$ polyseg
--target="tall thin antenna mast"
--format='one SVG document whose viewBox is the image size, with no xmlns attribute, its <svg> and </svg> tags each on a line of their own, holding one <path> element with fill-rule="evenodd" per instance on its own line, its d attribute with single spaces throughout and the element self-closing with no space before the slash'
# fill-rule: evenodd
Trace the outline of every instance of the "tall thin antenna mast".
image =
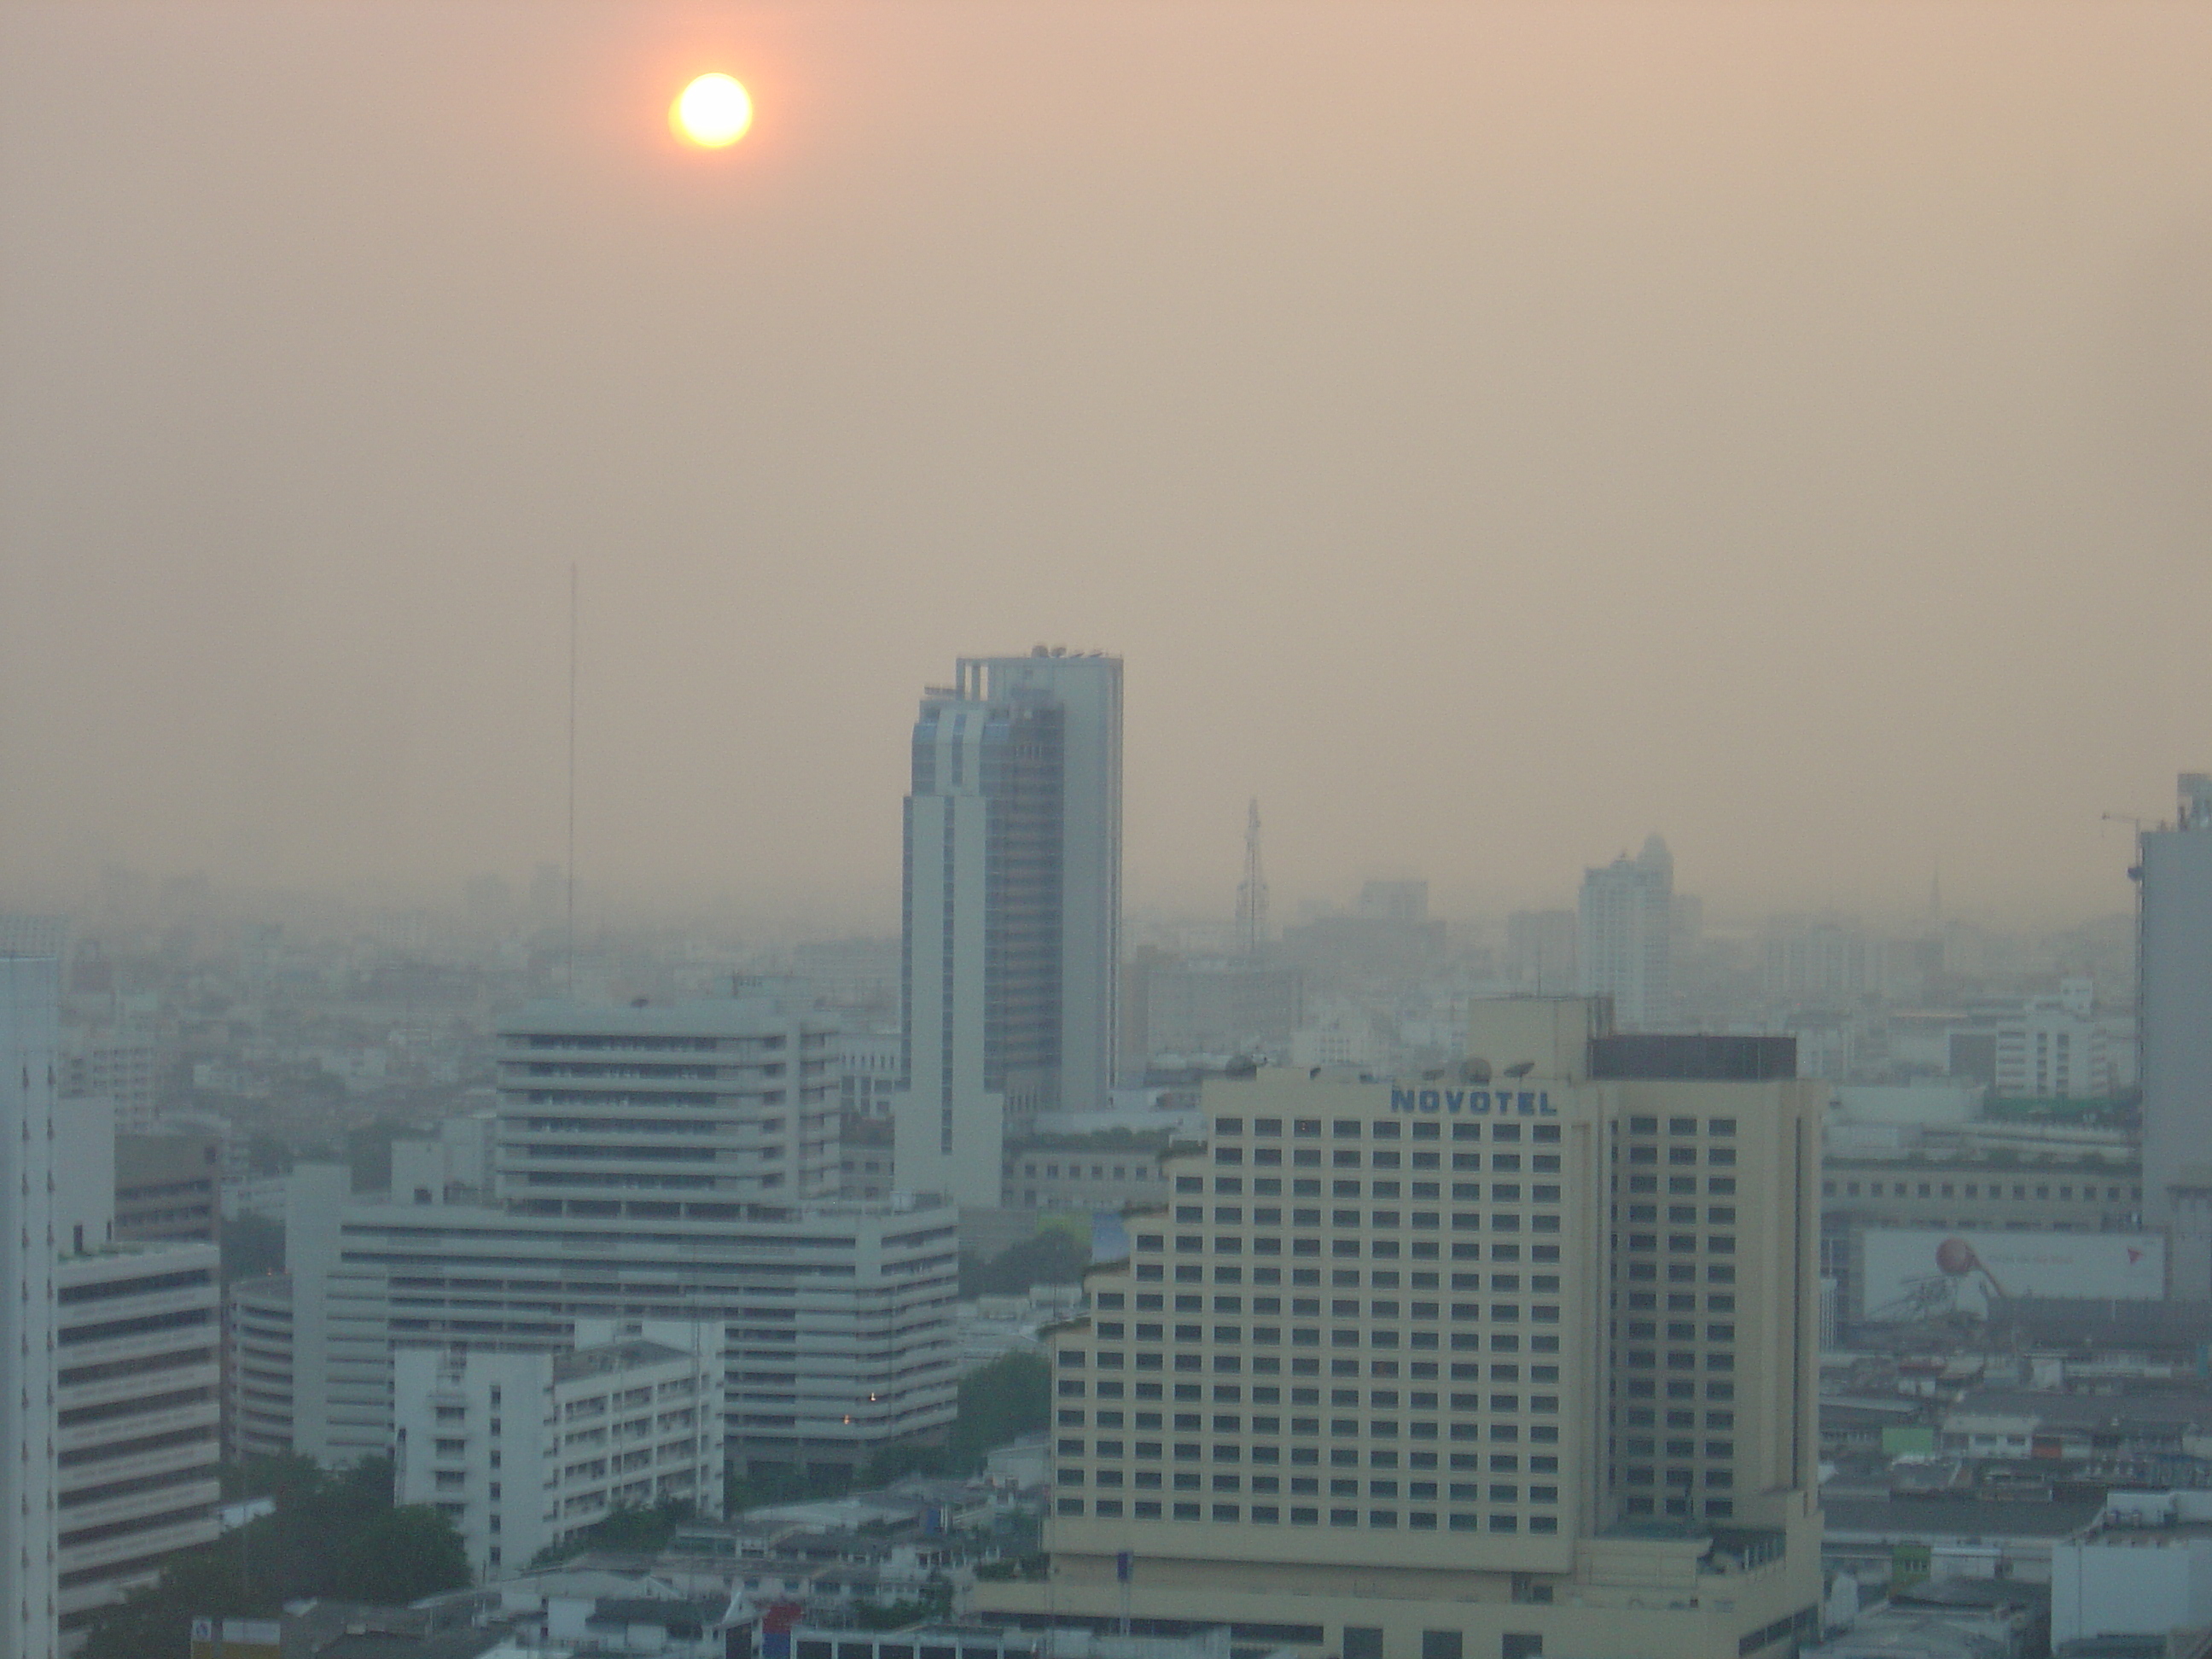
<svg viewBox="0 0 2212 1659">
<path fill-rule="evenodd" d="M 568 780 L 566 902 L 566 974 L 568 995 L 573 1000 L 575 994 L 575 863 L 579 607 L 578 567 L 572 561 L 570 591 L 570 627 L 568 676 Z"/>
<path fill-rule="evenodd" d="M 1267 889 L 1261 860 L 1261 821 L 1255 798 L 1249 804 L 1245 843 L 1243 877 L 1237 891 L 1237 919 L 1241 951 L 1247 958 L 1259 956 L 1267 940 Z"/>
</svg>

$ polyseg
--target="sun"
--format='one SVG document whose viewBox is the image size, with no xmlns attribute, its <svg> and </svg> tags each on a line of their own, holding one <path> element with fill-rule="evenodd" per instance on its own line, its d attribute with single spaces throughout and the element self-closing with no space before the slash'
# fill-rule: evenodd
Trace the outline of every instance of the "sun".
<svg viewBox="0 0 2212 1659">
<path fill-rule="evenodd" d="M 726 148 L 744 136 L 751 123 L 753 112 L 750 97 L 743 85 L 727 74 L 710 73 L 694 79 L 674 100 L 670 112 L 671 126 L 679 138 L 704 149 Z"/>
</svg>

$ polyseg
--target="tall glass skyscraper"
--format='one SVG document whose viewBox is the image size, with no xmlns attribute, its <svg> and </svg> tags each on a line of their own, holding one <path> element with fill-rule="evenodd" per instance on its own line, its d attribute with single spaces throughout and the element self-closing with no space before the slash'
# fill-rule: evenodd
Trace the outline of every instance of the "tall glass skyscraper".
<svg viewBox="0 0 2212 1659">
<path fill-rule="evenodd" d="M 1121 865 L 1121 662 L 1116 658 L 1038 650 L 1025 657 L 960 659 L 953 684 L 925 691 L 913 737 L 911 789 L 905 804 L 902 974 L 902 1066 L 908 1085 L 896 1116 L 896 1182 L 908 1191 L 943 1193 L 965 1206 L 998 1206 L 1003 1147 L 1041 1112 L 1099 1109 L 1106 1102 L 1115 1044 Z"/>
</svg>

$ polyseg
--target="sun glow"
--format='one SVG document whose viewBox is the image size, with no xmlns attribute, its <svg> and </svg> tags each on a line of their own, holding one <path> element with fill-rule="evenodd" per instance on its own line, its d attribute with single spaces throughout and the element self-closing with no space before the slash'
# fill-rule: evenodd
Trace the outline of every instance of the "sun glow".
<svg viewBox="0 0 2212 1659">
<path fill-rule="evenodd" d="M 670 111 L 671 126 L 679 138 L 705 149 L 721 149 L 743 137 L 751 124 L 753 111 L 750 97 L 742 84 L 726 74 L 710 73 L 694 79 L 676 99 Z"/>
</svg>

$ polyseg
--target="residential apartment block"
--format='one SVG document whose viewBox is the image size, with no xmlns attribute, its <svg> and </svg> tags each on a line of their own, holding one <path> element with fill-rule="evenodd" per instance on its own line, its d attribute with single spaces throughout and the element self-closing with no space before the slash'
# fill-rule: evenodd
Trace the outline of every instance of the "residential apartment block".
<svg viewBox="0 0 2212 1659">
<path fill-rule="evenodd" d="M 1054 1560 L 1050 1586 L 979 1585 L 979 1603 L 1002 1621 L 1096 1623 L 1129 1609 L 1162 1632 L 1228 1621 L 1233 1637 L 1366 1659 L 1508 1659 L 1548 1651 L 1589 1659 L 1694 1659 L 1784 1650 L 1814 1627 L 1820 1591 L 1814 1383 L 1820 1087 L 1794 1080 L 1787 1039 L 1614 1037 L 1603 1000 L 1533 1000 L 1477 1006 L 1468 1060 L 1453 1076 L 1374 1082 L 1276 1071 L 1206 1085 L 1207 1146 L 1169 1162 L 1170 1201 L 1130 1219 L 1131 1255 L 1091 1275 L 1091 1314 L 1054 1334 L 1055 1487 L 1045 1542 Z"/>
</svg>

